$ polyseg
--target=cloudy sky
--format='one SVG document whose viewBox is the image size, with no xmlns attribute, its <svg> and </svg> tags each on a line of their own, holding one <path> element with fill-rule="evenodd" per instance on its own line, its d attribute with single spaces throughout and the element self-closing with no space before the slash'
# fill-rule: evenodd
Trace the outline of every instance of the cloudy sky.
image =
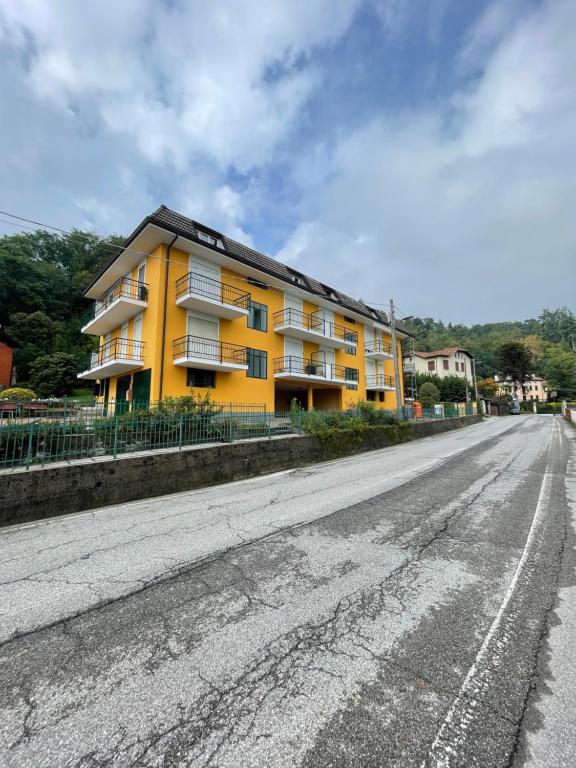
<svg viewBox="0 0 576 768">
<path fill-rule="evenodd" d="M 205 0 L 2 0 L 0 7 L 0 209 L 65 228 L 84 227 L 103 235 L 127 233 L 162 202 L 375 305 L 394 297 L 402 312 L 457 322 L 479 322 L 534 317 L 543 307 L 576 306 L 576 2 L 570 0 Z M 0 232 L 16 231 L 1 222 Z"/>
</svg>

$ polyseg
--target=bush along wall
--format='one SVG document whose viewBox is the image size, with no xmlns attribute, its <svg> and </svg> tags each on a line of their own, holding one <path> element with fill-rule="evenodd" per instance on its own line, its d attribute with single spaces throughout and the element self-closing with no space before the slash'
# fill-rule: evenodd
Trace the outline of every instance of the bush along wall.
<svg viewBox="0 0 576 768">
<path fill-rule="evenodd" d="M 377 435 L 382 442 L 383 438 L 387 444 L 394 444 L 411 438 L 412 426 L 407 422 L 399 422 L 396 415 L 377 409 L 372 402 L 360 401 L 346 411 L 341 412 L 305 411 L 295 408 L 291 412 L 293 423 L 297 423 L 298 431 L 318 439 L 331 456 L 335 457 L 344 455 L 360 445 L 373 442 Z"/>
</svg>

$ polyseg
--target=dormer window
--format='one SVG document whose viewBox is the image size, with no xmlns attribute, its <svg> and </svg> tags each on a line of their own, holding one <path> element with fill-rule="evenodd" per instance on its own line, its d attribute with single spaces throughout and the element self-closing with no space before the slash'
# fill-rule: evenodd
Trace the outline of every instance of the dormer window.
<svg viewBox="0 0 576 768">
<path fill-rule="evenodd" d="M 298 273 L 291 271 L 291 278 L 294 283 L 299 286 L 306 287 L 306 283 L 303 277 L 303 276 Z"/>
<path fill-rule="evenodd" d="M 200 240 L 218 248 L 223 249 L 223 245 L 222 240 L 211 234 L 198 230 L 197 232 L 199 240 Z"/>
<path fill-rule="evenodd" d="M 324 284 L 321 284 L 322 286 L 329 298 L 336 300 L 338 300 L 338 297 L 334 289 Z"/>
</svg>

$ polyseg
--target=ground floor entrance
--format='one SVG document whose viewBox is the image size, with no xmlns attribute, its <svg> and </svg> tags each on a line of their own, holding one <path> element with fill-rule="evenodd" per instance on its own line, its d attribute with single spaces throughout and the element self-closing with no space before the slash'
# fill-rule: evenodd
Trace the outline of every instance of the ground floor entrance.
<svg viewBox="0 0 576 768">
<path fill-rule="evenodd" d="M 342 388 L 332 387 L 315 387 L 311 385 L 288 385 L 281 383 L 276 383 L 275 390 L 275 412 L 288 412 L 294 402 L 301 408 L 308 410 L 314 409 L 319 410 L 340 410 L 347 405 L 343 399 Z"/>
</svg>

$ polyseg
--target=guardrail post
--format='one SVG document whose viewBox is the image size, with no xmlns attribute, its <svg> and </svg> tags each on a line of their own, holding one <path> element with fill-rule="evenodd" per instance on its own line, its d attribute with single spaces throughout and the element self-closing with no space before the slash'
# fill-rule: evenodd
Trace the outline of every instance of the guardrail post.
<svg viewBox="0 0 576 768">
<path fill-rule="evenodd" d="M 116 414 L 115 417 L 114 433 L 113 452 L 113 458 L 117 458 L 117 452 L 118 430 L 118 417 Z"/>
<path fill-rule="evenodd" d="M 27 456 L 26 463 L 26 469 L 28 470 L 30 466 L 32 455 L 32 445 L 33 427 L 33 423 L 30 423 L 29 427 L 28 442 Z"/>
</svg>

